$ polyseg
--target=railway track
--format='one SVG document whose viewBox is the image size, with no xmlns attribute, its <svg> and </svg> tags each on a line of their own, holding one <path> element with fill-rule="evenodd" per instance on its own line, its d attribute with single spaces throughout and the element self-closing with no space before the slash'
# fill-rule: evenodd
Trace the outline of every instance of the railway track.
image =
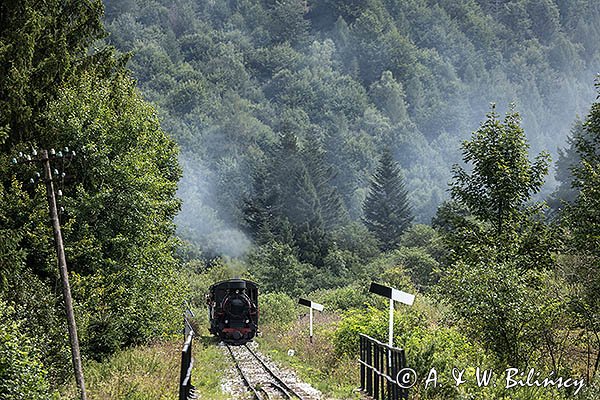
<svg viewBox="0 0 600 400">
<path fill-rule="evenodd" d="M 235 346 L 225 345 L 244 384 L 248 389 L 253 399 L 259 400 L 284 399 L 293 399 L 308 400 L 309 396 L 304 395 L 283 380 L 257 353 L 245 344 L 241 346 Z"/>
</svg>

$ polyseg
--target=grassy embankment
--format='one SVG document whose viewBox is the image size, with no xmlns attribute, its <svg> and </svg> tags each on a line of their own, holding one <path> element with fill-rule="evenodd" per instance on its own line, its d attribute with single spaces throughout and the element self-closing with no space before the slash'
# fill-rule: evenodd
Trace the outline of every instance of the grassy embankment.
<svg viewBox="0 0 600 400">
<path fill-rule="evenodd" d="M 87 362 L 84 367 L 88 397 L 91 400 L 169 400 L 177 398 L 181 356 L 181 338 L 160 341 L 146 346 L 141 346 L 121 351 L 103 362 Z M 200 395 L 204 399 L 227 399 L 221 392 L 220 383 L 222 372 L 226 369 L 227 361 L 211 341 L 204 337 L 198 337 L 194 343 L 194 357 L 195 361 L 192 381 Z M 62 388 L 60 399 L 77 399 L 75 384 Z"/>
<path fill-rule="evenodd" d="M 314 316 L 314 332 L 313 343 L 309 343 L 309 325 L 308 314 L 282 329 L 278 324 L 263 324 L 261 328 L 262 334 L 257 340 L 260 346 L 260 350 L 284 366 L 290 367 L 298 373 L 299 377 L 321 391 L 326 398 L 345 399 L 352 399 L 361 398 L 356 390 L 359 385 L 359 371 L 357 361 L 349 358 L 340 358 L 334 352 L 333 338 L 336 327 L 340 319 L 338 315 L 331 313 L 320 313 L 316 312 Z M 294 356 L 287 355 L 290 349 L 294 350 Z"/>
</svg>

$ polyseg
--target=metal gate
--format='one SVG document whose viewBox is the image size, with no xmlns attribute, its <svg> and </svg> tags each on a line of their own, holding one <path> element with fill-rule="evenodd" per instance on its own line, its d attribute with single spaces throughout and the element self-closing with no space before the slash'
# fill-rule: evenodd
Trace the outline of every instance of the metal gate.
<svg viewBox="0 0 600 400">
<path fill-rule="evenodd" d="M 361 385 L 360 389 L 377 400 L 389 400 L 408 399 L 408 389 L 403 389 L 397 384 L 396 379 L 399 372 L 406 367 L 406 359 L 404 350 L 395 347 L 391 347 L 381 342 L 366 335 L 360 334 L 360 373 Z"/>
</svg>

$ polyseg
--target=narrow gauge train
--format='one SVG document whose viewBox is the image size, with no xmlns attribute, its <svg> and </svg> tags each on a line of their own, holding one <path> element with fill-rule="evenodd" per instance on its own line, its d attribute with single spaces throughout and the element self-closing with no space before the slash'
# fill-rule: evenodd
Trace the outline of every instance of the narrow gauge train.
<svg viewBox="0 0 600 400">
<path fill-rule="evenodd" d="M 253 339 L 257 332 L 259 311 L 258 302 L 258 286 L 253 282 L 247 280 L 237 279 L 232 279 L 213 284 L 209 289 L 207 300 L 209 315 L 210 327 L 209 329 L 212 334 L 220 338 L 223 342 L 234 345 L 241 345 Z"/>
</svg>

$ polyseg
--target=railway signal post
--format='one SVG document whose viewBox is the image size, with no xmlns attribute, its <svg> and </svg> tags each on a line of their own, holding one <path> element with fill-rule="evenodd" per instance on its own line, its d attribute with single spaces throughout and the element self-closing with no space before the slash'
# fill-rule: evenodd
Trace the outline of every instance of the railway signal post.
<svg viewBox="0 0 600 400">
<path fill-rule="evenodd" d="M 321 312 L 322 312 L 324 308 L 323 305 L 301 298 L 299 298 L 299 304 L 309 307 L 310 311 L 309 312 L 309 339 L 312 344 L 313 338 L 313 309 L 317 310 Z"/>
<path fill-rule="evenodd" d="M 415 296 L 411 294 L 398 290 L 394 288 L 385 286 L 372 282 L 369 291 L 389 299 L 389 334 L 388 343 L 391 348 L 393 345 L 393 324 L 394 300 L 408 305 L 412 305 L 414 301 Z"/>
</svg>

